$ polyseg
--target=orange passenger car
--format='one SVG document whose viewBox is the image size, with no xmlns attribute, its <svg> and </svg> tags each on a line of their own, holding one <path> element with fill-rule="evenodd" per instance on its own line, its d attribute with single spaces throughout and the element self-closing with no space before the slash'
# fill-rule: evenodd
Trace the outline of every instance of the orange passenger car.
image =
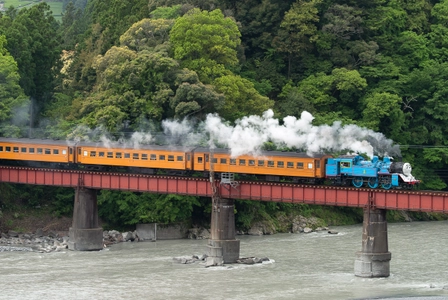
<svg viewBox="0 0 448 300">
<path fill-rule="evenodd" d="M 281 177 L 303 178 L 312 181 L 315 179 L 325 179 L 325 163 L 327 158 L 332 157 L 328 155 L 320 155 L 310 156 L 304 153 L 272 151 L 263 151 L 260 156 L 256 157 L 248 155 L 244 155 L 234 158 L 231 157 L 228 150 L 220 149 L 213 150 L 213 159 L 210 158 L 210 150 L 206 148 L 199 148 L 194 151 L 194 171 L 210 171 L 210 163 L 213 162 L 213 168 L 215 173 L 236 173 L 243 174 L 266 175 L 269 180 L 277 180 Z"/>
<path fill-rule="evenodd" d="M 84 165 L 93 166 L 120 166 L 138 168 L 147 168 L 150 170 L 164 169 L 181 170 L 191 170 L 192 159 L 190 154 L 191 150 L 178 147 L 149 146 L 145 145 L 137 149 L 127 148 L 119 144 L 115 144 L 110 147 L 106 147 L 103 145 L 99 145 L 92 143 L 81 143 L 77 145 L 77 162 Z"/>
<path fill-rule="evenodd" d="M 0 160 L 7 160 L 30 161 L 52 163 L 61 163 L 65 164 L 74 162 L 74 158 L 73 155 L 74 149 L 68 145 L 65 141 L 58 141 L 27 139 L 23 138 L 19 139 L 7 138 L 0 138 Z"/>
</svg>

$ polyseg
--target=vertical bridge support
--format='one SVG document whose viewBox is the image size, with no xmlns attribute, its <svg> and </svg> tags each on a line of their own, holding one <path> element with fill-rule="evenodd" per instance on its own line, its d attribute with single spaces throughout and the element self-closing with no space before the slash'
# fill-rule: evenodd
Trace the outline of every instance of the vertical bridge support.
<svg viewBox="0 0 448 300">
<path fill-rule="evenodd" d="M 222 199 L 218 196 L 212 197 L 211 236 L 211 237 L 208 241 L 207 249 L 208 247 L 206 266 L 212 266 L 221 265 L 227 263 L 234 263 L 239 259 L 240 245 L 240 241 L 235 239 L 235 229 L 234 206 L 234 199 Z"/>
<path fill-rule="evenodd" d="M 388 250 L 387 223 L 386 218 L 386 210 L 368 207 L 364 209 L 363 231 L 362 238 L 362 250 L 356 253 L 356 257 L 354 269 L 355 275 L 361 277 L 388 277 L 390 274 L 390 266 L 391 254 Z"/>
<path fill-rule="evenodd" d="M 69 237 L 68 246 L 70 250 L 84 251 L 99 250 L 103 249 L 103 230 L 99 227 L 98 218 L 97 195 L 97 191 L 92 189 L 80 188 L 76 188 L 75 197 L 72 227 L 69 228 Z"/>
</svg>

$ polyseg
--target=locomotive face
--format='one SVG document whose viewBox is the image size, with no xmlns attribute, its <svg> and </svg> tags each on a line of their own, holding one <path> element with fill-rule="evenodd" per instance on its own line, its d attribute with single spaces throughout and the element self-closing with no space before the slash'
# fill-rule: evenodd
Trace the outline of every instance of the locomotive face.
<svg viewBox="0 0 448 300">
<path fill-rule="evenodd" d="M 411 175 L 412 169 L 411 165 L 409 163 L 405 163 L 403 164 L 403 168 L 402 170 L 404 175 L 408 176 Z"/>
</svg>

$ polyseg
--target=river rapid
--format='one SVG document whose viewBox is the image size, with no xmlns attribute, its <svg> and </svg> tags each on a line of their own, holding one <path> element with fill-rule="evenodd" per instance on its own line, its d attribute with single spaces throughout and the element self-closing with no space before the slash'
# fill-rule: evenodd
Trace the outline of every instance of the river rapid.
<svg viewBox="0 0 448 300">
<path fill-rule="evenodd" d="M 229 265 L 205 268 L 203 263 L 181 264 L 172 259 L 205 254 L 206 240 L 178 240 L 116 244 L 102 251 L 86 252 L 65 251 L 48 253 L 26 252 L 0 252 L 0 299 L 216 299 L 381 299 L 385 298 L 448 299 L 448 221 L 434 222 L 417 222 L 388 224 L 389 250 L 392 254 L 390 266 L 391 276 L 387 278 L 361 278 L 354 276 L 355 252 L 361 250 L 362 225 L 331 227 L 339 234 L 330 234 L 326 232 L 315 232 L 307 234 L 279 234 L 268 236 L 237 236 L 241 241 L 241 257 L 267 257 L 272 261 L 253 265 Z"/>
</svg>

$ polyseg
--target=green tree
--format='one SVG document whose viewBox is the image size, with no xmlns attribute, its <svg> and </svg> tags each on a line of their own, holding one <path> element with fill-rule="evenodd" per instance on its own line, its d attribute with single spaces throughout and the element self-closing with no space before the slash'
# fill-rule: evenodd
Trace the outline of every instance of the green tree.
<svg viewBox="0 0 448 300">
<path fill-rule="evenodd" d="M 20 127 L 26 124 L 28 117 L 28 108 L 29 102 L 22 89 L 19 84 L 19 79 L 20 79 L 18 67 L 16 62 L 6 49 L 6 38 L 4 35 L 0 35 L 0 135 L 5 136 L 20 136 Z"/>
<path fill-rule="evenodd" d="M 170 98 L 174 93 L 171 87 L 171 83 L 175 78 L 174 74 L 178 68 L 177 62 L 168 56 L 165 51 L 153 52 L 146 50 L 139 52 L 132 51 L 124 47 L 113 47 L 103 56 L 99 56 L 94 65 L 97 72 L 98 81 L 96 87 L 96 91 L 86 98 L 81 100 L 81 108 L 74 106 L 74 118 L 83 117 L 85 122 L 91 127 L 103 125 L 112 132 L 120 130 L 125 121 L 129 124 L 130 128 L 137 129 L 139 125 L 139 120 L 146 119 L 161 120 Z"/>
<path fill-rule="evenodd" d="M 224 95 L 219 93 L 214 90 L 213 86 L 201 83 L 196 73 L 186 69 L 184 69 L 177 74 L 176 81 L 178 83 L 175 95 L 170 100 L 170 106 L 174 111 L 174 117 L 179 118 L 195 116 L 197 117 L 218 111 L 224 106 L 225 100 Z"/>
<path fill-rule="evenodd" d="M 109 226 L 121 227 L 143 223 L 150 223 L 155 222 L 164 224 L 187 221 L 191 218 L 194 207 L 199 205 L 199 201 L 196 197 L 188 196 L 182 196 L 169 194 L 163 195 L 144 193 L 120 192 L 107 190 L 103 190 L 98 197 L 99 215 Z"/>
<path fill-rule="evenodd" d="M 317 24 L 319 20 L 318 10 L 317 6 L 321 3 L 321 0 L 309 0 L 311 1 L 298 0 L 285 15 L 280 27 L 281 27 L 277 37 L 273 41 L 274 46 L 280 51 L 288 54 L 288 78 L 290 74 L 293 57 L 304 53 L 312 48 L 314 43 L 318 37 L 316 24 Z"/>
<path fill-rule="evenodd" d="M 131 49 L 136 51 L 140 51 L 144 49 L 152 49 L 158 45 L 162 44 L 168 41 L 169 37 L 169 33 L 174 23 L 174 20 L 164 19 L 144 19 L 133 24 L 120 38 L 120 45 L 125 46 Z"/>
<path fill-rule="evenodd" d="M 43 2 L 28 8 L 24 8 L 19 11 L 14 19 L 6 17 L 0 19 L 0 29 L 4 34 L 8 40 L 7 49 L 17 62 L 20 76 L 20 85 L 24 90 L 26 95 L 35 99 L 38 113 L 51 98 L 52 93 L 56 83 L 55 79 L 60 67 L 60 39 L 57 33 L 58 25 L 53 16 L 48 4 Z"/>
<path fill-rule="evenodd" d="M 434 5 L 434 6 L 431 12 L 432 17 L 435 22 L 430 25 L 431 32 L 427 35 L 430 42 L 428 46 L 429 47 L 429 51 L 432 57 L 440 62 L 446 61 L 448 57 L 448 1 L 444 0 Z"/>
<path fill-rule="evenodd" d="M 217 91 L 225 95 L 225 103 L 222 109 L 218 110 L 219 114 L 226 120 L 234 120 L 250 114 L 256 114 L 260 115 L 265 111 L 273 107 L 274 101 L 270 100 L 268 97 L 260 95 L 254 87 L 252 82 L 237 75 L 227 75 L 218 78 L 214 81 L 214 85 Z"/>
<path fill-rule="evenodd" d="M 211 83 L 213 79 L 229 73 L 228 68 L 238 63 L 237 54 L 237 47 L 241 44 L 240 37 L 241 35 L 234 20 L 225 17 L 220 10 L 215 10 L 210 12 L 194 9 L 177 19 L 170 33 L 170 41 L 173 46 L 174 58 L 180 60 L 181 66 L 196 71 L 202 83 Z"/>
<path fill-rule="evenodd" d="M 60 29 L 63 42 L 63 49 L 74 49 L 75 45 L 79 42 L 80 36 L 85 30 L 84 24 L 82 21 L 82 12 L 81 8 L 76 8 L 75 4 L 70 1 L 65 8 L 62 17 L 62 23 Z"/>
<path fill-rule="evenodd" d="M 310 76 L 300 82 L 297 87 L 296 95 L 301 95 L 303 103 L 307 103 L 313 107 L 320 114 L 324 114 L 327 112 L 341 111 L 346 118 L 353 119 L 357 119 L 359 116 L 360 101 L 361 93 L 367 86 L 366 80 L 362 78 L 358 71 L 354 70 L 348 70 L 344 68 L 332 70 L 330 75 L 319 73 Z"/>
<path fill-rule="evenodd" d="M 162 6 L 157 7 L 155 10 L 151 11 L 151 18 L 156 19 L 175 19 L 181 15 L 181 11 L 182 5 L 175 5 L 170 7 Z"/>
<path fill-rule="evenodd" d="M 404 113 L 401 109 L 402 99 L 397 95 L 385 92 L 381 93 L 373 93 L 364 98 L 365 107 L 362 113 L 363 117 L 363 125 L 375 131 L 386 133 L 396 142 L 407 142 L 408 138 L 403 130 L 405 126 L 405 118 Z"/>
</svg>

